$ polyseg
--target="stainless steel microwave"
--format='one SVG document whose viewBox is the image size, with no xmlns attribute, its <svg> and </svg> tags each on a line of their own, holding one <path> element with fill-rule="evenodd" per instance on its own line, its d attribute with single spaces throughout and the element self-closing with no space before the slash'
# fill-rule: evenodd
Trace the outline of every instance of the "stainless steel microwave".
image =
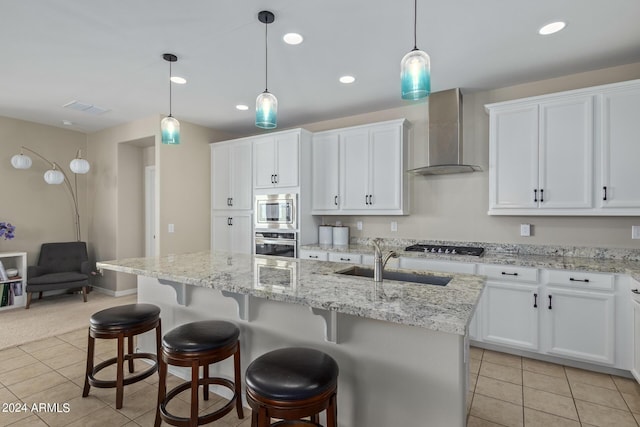
<svg viewBox="0 0 640 427">
<path fill-rule="evenodd" d="M 297 194 L 276 194 L 272 195 L 255 195 L 255 229 L 284 229 L 293 230 L 297 229 Z"/>
</svg>

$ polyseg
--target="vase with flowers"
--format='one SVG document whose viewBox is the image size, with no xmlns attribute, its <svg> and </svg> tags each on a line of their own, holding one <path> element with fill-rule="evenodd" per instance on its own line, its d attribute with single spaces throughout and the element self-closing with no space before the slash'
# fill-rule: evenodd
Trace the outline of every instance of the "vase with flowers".
<svg viewBox="0 0 640 427">
<path fill-rule="evenodd" d="M 0 238 L 4 238 L 6 240 L 10 240 L 14 238 L 15 226 L 14 227 L 11 223 L 5 222 L 0 222 Z"/>
</svg>

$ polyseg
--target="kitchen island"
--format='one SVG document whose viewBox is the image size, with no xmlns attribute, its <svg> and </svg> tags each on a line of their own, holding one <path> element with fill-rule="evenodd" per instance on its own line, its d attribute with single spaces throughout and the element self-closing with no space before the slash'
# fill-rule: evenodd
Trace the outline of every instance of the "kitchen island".
<svg viewBox="0 0 640 427">
<path fill-rule="evenodd" d="M 468 327 L 484 285 L 484 277 L 471 275 L 432 273 L 453 278 L 446 286 L 425 285 L 406 282 L 388 281 L 376 286 L 372 279 L 339 274 L 348 264 L 205 251 L 191 254 L 100 262 L 98 268 L 138 275 L 138 300 L 160 306 L 164 334 L 174 327 L 191 321 L 215 318 L 235 321 L 240 327 L 243 372 L 251 361 L 265 352 L 286 346 L 308 346 L 324 351 L 336 359 L 340 367 L 338 391 L 338 418 L 340 427 L 437 426 L 465 426 L 468 362 Z M 231 378 L 232 365 L 229 360 L 212 367 L 212 372 Z M 154 342 L 149 335 L 138 340 L 141 351 L 153 350 Z M 175 374 L 187 378 L 187 373 L 175 369 Z M 218 394 L 225 395 L 225 390 L 216 390 Z"/>
</svg>

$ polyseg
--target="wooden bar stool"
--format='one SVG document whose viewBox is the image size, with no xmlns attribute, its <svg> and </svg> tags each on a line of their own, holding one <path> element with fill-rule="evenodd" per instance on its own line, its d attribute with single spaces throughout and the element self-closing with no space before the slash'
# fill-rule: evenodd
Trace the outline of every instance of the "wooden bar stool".
<svg viewBox="0 0 640 427">
<path fill-rule="evenodd" d="M 150 353 L 134 353 L 133 337 L 153 329 L 156 329 L 156 351 L 159 351 L 161 336 L 160 308 L 151 304 L 129 304 L 106 309 L 95 313 L 91 316 L 88 334 L 88 342 L 87 361 L 83 397 L 88 396 L 91 386 L 99 388 L 116 388 L 116 408 L 120 409 L 123 405 L 123 398 L 124 386 L 143 380 L 156 372 L 158 368 L 157 355 Z M 117 356 L 102 362 L 94 367 L 95 338 L 104 339 L 117 339 Z M 134 360 L 138 358 L 152 360 L 153 364 L 143 372 L 124 378 L 124 362 L 128 360 L 128 368 L 130 373 L 134 373 Z M 96 374 L 103 369 L 116 363 L 116 380 L 100 380 L 95 378 Z M 128 352 L 124 353 L 124 341 L 126 337 L 128 341 Z"/>
<path fill-rule="evenodd" d="M 210 320 L 194 322 L 178 326 L 166 334 L 162 340 L 159 375 L 158 402 L 156 410 L 155 427 L 160 426 L 161 421 L 177 426 L 190 427 L 210 423 L 228 414 L 235 405 L 239 419 L 244 418 L 241 394 L 241 385 L 239 329 L 235 324 L 225 321 Z M 198 394 L 199 386 L 203 386 L 203 398 L 209 400 L 209 384 L 215 384 L 223 386 L 233 391 L 233 396 L 224 407 L 203 416 L 199 416 Z M 190 418 L 176 416 L 168 412 L 166 408 L 169 402 L 180 393 L 188 388 L 191 392 Z M 191 380 L 176 387 L 167 393 L 166 384 L 168 365 L 187 367 L 191 367 Z M 209 365 L 226 359 L 234 356 L 234 381 L 223 378 L 209 376 Z M 199 369 L 202 365 L 203 377 L 199 378 Z"/>
<path fill-rule="evenodd" d="M 267 353 L 254 360 L 247 369 L 245 378 L 246 384 L 246 398 L 252 409 L 252 427 L 283 426 L 319 426 L 319 413 L 326 409 L 327 427 L 337 427 L 337 380 L 339 369 L 334 359 L 321 351 L 308 348 L 295 347 L 275 350 Z M 270 425 L 271 417 L 283 420 Z M 310 416 L 310 421 L 301 419 Z"/>
</svg>

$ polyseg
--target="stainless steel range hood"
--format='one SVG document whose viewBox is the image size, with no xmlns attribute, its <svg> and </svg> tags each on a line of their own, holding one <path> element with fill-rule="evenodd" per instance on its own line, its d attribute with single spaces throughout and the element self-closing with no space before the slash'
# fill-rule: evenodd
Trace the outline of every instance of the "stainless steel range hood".
<svg viewBox="0 0 640 427">
<path fill-rule="evenodd" d="M 427 151 L 428 159 L 426 166 L 413 169 L 407 171 L 417 175 L 432 175 L 473 172 L 482 170 L 479 166 L 463 164 L 462 117 L 462 96 L 459 88 L 433 93 L 429 96 L 429 124 L 428 147 Z"/>
</svg>

